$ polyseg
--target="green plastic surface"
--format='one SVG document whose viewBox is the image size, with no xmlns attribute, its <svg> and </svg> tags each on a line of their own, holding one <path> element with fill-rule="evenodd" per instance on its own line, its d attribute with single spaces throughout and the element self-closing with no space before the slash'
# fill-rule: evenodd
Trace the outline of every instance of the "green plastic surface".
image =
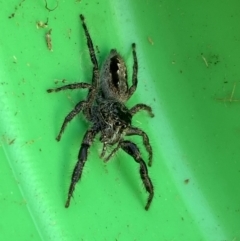
<svg viewBox="0 0 240 241">
<path fill-rule="evenodd" d="M 50 12 L 44 7 L 45 1 L 0 1 L 0 141 L 0 240 L 111 240 L 216 241 L 240 241 L 240 83 L 239 58 L 240 54 L 239 1 L 235 0 L 171 1 L 142 1 L 138 0 L 106 1 L 60 1 L 56 10 Z M 46 89 L 63 85 L 63 79 L 68 83 L 79 81 L 90 82 L 92 68 L 82 27 L 79 18 L 80 13 L 84 14 L 94 43 L 99 49 L 98 58 L 101 63 L 112 48 L 117 48 L 127 61 L 130 77 L 132 68 L 131 42 L 136 42 L 139 65 L 139 84 L 136 92 L 126 106 L 130 107 L 137 103 L 144 103 L 152 106 L 156 117 L 151 119 L 145 112 L 136 115 L 132 123 L 148 133 L 154 152 L 153 165 L 149 170 L 155 189 L 155 196 L 149 211 L 143 210 L 147 197 L 140 180 L 138 166 L 131 158 L 121 151 L 106 165 L 100 158 L 101 144 L 97 139 L 91 148 L 81 181 L 77 186 L 69 209 L 64 208 L 71 176 L 82 138 L 89 125 L 80 114 L 69 124 L 60 142 L 56 142 L 55 138 L 66 115 L 78 101 L 85 98 L 86 90 L 67 91 L 60 93 L 47 94 Z M 45 33 L 52 28 L 52 52 L 46 46 Z M 140 137 L 131 137 L 140 148 L 143 158 L 148 159 Z M 48 18 L 48 29 L 36 28 L 36 21 L 46 22 Z M 55 8 L 56 1 L 48 0 L 48 8 Z M 14 17 L 8 18 L 14 12 Z"/>
</svg>

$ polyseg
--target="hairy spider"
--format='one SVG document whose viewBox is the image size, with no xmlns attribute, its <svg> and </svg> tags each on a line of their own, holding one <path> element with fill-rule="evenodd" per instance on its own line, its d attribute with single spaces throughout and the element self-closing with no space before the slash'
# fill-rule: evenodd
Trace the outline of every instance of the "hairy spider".
<svg viewBox="0 0 240 241">
<path fill-rule="evenodd" d="M 127 80 L 127 69 L 124 60 L 116 50 L 112 49 L 106 60 L 103 64 L 100 70 L 98 65 L 92 41 L 87 27 L 84 20 L 84 16 L 80 14 L 80 17 L 86 37 L 91 60 L 93 67 L 91 84 L 81 82 L 70 84 L 57 88 L 47 90 L 48 93 L 57 92 L 69 89 L 77 89 L 88 88 L 88 94 L 86 99 L 77 103 L 75 107 L 65 118 L 56 140 L 60 141 L 63 132 L 69 122 L 78 114 L 82 111 L 87 120 L 92 123 L 90 129 L 86 131 L 82 141 L 78 156 L 78 160 L 73 171 L 67 199 L 65 207 L 69 207 L 71 198 L 75 188 L 76 183 L 80 180 L 82 173 L 88 154 L 88 150 L 98 133 L 100 136 L 100 140 L 103 144 L 101 156 L 107 162 L 120 148 L 132 157 L 140 166 L 140 175 L 146 190 L 149 194 L 145 209 L 148 210 L 154 195 L 154 190 L 152 182 L 149 176 L 147 167 L 141 156 L 140 152 L 136 144 L 128 140 L 124 140 L 124 136 L 138 135 L 142 137 L 144 146 L 149 154 L 149 160 L 148 165 L 151 166 L 152 162 L 152 148 L 149 142 L 149 139 L 146 133 L 140 129 L 131 125 L 132 118 L 138 111 L 143 110 L 147 111 L 152 118 L 154 116 L 151 107 L 144 104 L 138 104 L 129 109 L 124 104 L 133 94 L 137 88 L 138 80 L 137 78 L 138 66 L 135 43 L 132 44 L 133 63 L 132 86 L 129 88 Z M 116 146 L 110 154 L 104 158 L 107 146 L 112 146 Z"/>
</svg>

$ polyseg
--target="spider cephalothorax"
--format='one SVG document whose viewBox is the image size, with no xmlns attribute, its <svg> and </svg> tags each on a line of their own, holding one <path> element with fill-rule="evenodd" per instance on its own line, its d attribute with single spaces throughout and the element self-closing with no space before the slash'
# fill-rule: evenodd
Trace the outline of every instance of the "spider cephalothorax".
<svg viewBox="0 0 240 241">
<path fill-rule="evenodd" d="M 124 140 L 124 136 L 138 135 L 142 137 L 144 145 L 149 154 L 149 160 L 148 165 L 151 166 L 152 162 L 152 149 L 147 134 L 139 128 L 132 126 L 132 118 L 139 110 L 145 110 L 153 117 L 152 108 L 144 104 L 138 104 L 129 109 L 124 104 L 132 95 L 135 91 L 138 83 L 137 77 L 138 67 L 135 44 L 132 44 L 132 50 L 134 63 L 133 65 L 132 84 L 129 89 L 127 78 L 127 69 L 124 60 L 116 50 L 111 50 L 109 55 L 102 66 L 101 71 L 99 69 L 92 41 L 84 20 L 83 14 L 79 16 L 87 39 L 87 43 L 93 68 L 92 83 L 75 83 L 52 89 L 47 90 L 48 93 L 71 89 L 87 88 L 89 91 L 86 100 L 78 102 L 73 110 L 66 116 L 56 140 L 59 141 L 64 130 L 67 125 L 78 113 L 82 111 L 86 118 L 91 124 L 89 129 L 84 135 L 78 156 L 78 160 L 73 171 L 67 199 L 65 207 L 69 207 L 71 198 L 73 194 L 76 184 L 81 178 L 83 168 L 87 159 L 88 154 L 88 150 L 98 133 L 100 136 L 100 140 L 103 144 L 101 156 L 107 162 L 120 148 L 132 157 L 140 166 L 140 175 L 144 185 L 149 195 L 145 209 L 148 210 L 154 195 L 154 190 L 151 180 L 148 175 L 147 167 L 141 156 L 140 152 L 136 144 L 128 140 Z M 116 146 L 106 158 L 105 156 L 107 146 Z"/>
</svg>

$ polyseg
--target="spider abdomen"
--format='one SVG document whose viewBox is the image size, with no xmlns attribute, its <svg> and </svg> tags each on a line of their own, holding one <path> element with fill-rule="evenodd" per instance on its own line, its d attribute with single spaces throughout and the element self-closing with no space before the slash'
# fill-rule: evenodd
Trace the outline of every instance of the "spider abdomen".
<svg viewBox="0 0 240 241">
<path fill-rule="evenodd" d="M 114 99 L 119 101 L 124 102 L 127 100 L 128 96 L 128 90 L 127 73 L 127 69 L 125 63 L 123 59 L 115 49 L 111 50 L 109 55 L 105 61 L 102 68 L 100 76 L 100 83 L 103 96 L 107 99 Z"/>
</svg>

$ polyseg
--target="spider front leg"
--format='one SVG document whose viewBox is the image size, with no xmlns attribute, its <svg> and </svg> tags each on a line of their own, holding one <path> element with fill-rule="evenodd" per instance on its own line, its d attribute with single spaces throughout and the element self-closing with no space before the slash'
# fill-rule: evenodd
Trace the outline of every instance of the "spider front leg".
<svg viewBox="0 0 240 241">
<path fill-rule="evenodd" d="M 141 136 L 143 140 L 143 143 L 145 147 L 149 154 L 149 159 L 148 166 L 151 166 L 152 164 L 152 148 L 149 142 L 149 139 L 146 133 L 140 129 L 135 127 L 130 127 L 126 132 L 126 136 L 137 135 Z"/>
<path fill-rule="evenodd" d="M 148 210 L 152 201 L 154 194 L 154 188 L 151 180 L 149 176 L 148 175 L 148 170 L 146 165 L 142 158 L 139 150 L 137 146 L 133 142 L 127 141 L 122 141 L 118 143 L 118 145 L 110 154 L 105 160 L 106 161 L 107 161 L 117 152 L 119 148 L 121 148 L 127 153 L 134 158 L 134 159 L 140 166 L 140 175 L 146 190 L 149 194 L 149 195 L 146 206 L 145 205 L 145 210 Z"/>
<path fill-rule="evenodd" d="M 140 164 L 140 175 L 146 190 L 149 194 L 149 195 L 146 206 L 145 205 L 145 210 L 148 210 L 152 201 L 154 194 L 154 188 L 151 180 L 148 175 L 148 171 L 147 167 L 145 163 L 141 157 L 140 152 L 137 146 L 133 143 L 129 141 L 122 141 L 120 145 L 123 150 L 134 158 L 135 161 Z"/>
<path fill-rule="evenodd" d="M 69 207 L 71 198 L 73 194 L 75 187 L 75 186 L 80 179 L 82 174 L 83 168 L 87 159 L 88 154 L 88 150 L 92 143 L 94 138 L 98 132 L 99 131 L 95 128 L 94 128 L 90 130 L 89 130 L 85 133 L 78 156 L 78 161 L 76 164 L 72 174 L 71 182 L 68 193 L 68 197 L 65 206 L 67 208 Z"/>
<path fill-rule="evenodd" d="M 121 140 L 118 144 L 116 148 L 112 150 L 112 151 L 106 159 L 105 157 L 105 162 L 109 161 L 110 158 L 121 148 L 127 153 L 134 158 L 135 161 L 140 164 L 140 175 L 146 190 L 149 194 L 148 200 L 146 206 L 145 205 L 145 210 L 148 210 L 152 201 L 154 194 L 154 188 L 151 180 L 149 176 L 148 175 L 148 170 L 146 165 L 142 158 L 139 150 L 137 146 L 133 142 L 124 140 L 126 141 Z"/>
</svg>

